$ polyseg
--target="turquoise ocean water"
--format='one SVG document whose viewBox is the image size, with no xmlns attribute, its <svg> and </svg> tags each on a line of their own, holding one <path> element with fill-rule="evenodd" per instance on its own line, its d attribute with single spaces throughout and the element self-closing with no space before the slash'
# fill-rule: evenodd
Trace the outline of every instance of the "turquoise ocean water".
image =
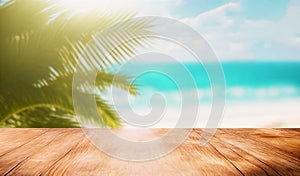
<svg viewBox="0 0 300 176">
<path fill-rule="evenodd" d="M 243 101 L 268 101 L 297 98 L 300 98 L 300 62 L 252 62 L 223 62 L 222 65 L 226 82 L 226 100 L 230 102 Z M 149 90 L 162 92 L 187 91 L 195 89 L 203 93 L 200 100 L 205 101 L 211 97 L 210 90 L 210 82 L 207 74 L 203 66 L 199 63 L 185 63 L 181 64 L 171 63 L 140 63 L 135 63 L 129 64 L 121 71 L 134 77 L 141 72 L 145 72 L 134 79 L 134 84 L 138 85 L 141 95 L 144 92 Z M 182 67 L 187 70 L 188 75 L 182 73 Z M 190 83 L 191 78 L 195 83 L 195 85 Z M 187 77 L 191 77 L 188 80 Z"/>
</svg>

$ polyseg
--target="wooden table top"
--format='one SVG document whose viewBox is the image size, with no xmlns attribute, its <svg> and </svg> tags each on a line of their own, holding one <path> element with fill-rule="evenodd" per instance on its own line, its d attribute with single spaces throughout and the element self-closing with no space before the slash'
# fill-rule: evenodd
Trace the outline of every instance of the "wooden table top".
<svg viewBox="0 0 300 176">
<path fill-rule="evenodd" d="M 111 157 L 100 151 L 86 138 L 81 129 L 42 129 L 0 129 L 0 175 L 106 175 L 210 175 L 300 175 L 300 129 L 219 129 L 215 135 L 209 143 L 203 147 L 199 145 L 201 129 L 194 129 L 185 142 L 172 152 L 161 158 L 145 162 L 135 162 L 119 160 Z M 148 129 L 148 134 L 157 134 L 156 132 L 164 129 Z M 143 137 L 143 133 L 139 136 Z"/>
</svg>

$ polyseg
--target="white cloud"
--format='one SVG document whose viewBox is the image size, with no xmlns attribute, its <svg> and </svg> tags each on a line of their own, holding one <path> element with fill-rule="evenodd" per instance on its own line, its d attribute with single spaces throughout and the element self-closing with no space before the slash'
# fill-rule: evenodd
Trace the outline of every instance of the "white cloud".
<svg viewBox="0 0 300 176">
<path fill-rule="evenodd" d="M 198 31 L 209 43 L 221 60 L 236 59 L 300 59 L 300 37 L 298 36 L 300 32 L 300 23 L 297 22 L 300 15 L 300 2 L 295 0 L 290 2 L 286 11 L 286 15 L 279 20 L 275 21 L 264 19 L 248 19 L 244 17 L 243 12 L 244 9 L 241 2 L 236 1 L 228 3 L 211 10 L 202 13 L 195 17 L 181 19 L 181 21 L 189 25 Z M 113 9 L 128 10 L 132 10 L 137 11 L 139 16 L 161 16 L 172 17 L 170 11 L 186 2 L 183 0 L 126 0 L 115 0 L 109 2 L 109 6 L 113 7 Z M 176 54 L 177 57 L 184 60 L 195 60 L 191 57 L 186 55 L 177 47 L 159 44 L 159 41 L 154 44 L 161 47 L 168 53 Z"/>
<path fill-rule="evenodd" d="M 300 41 L 296 34 L 300 32 L 300 25 L 297 21 L 300 15 L 300 3 L 296 1 L 292 1 L 289 5 L 285 16 L 278 21 L 264 20 L 250 20 L 242 17 L 239 13 L 242 9 L 240 2 L 234 2 L 223 5 L 217 8 L 198 15 L 197 17 L 181 19 L 183 22 L 191 26 L 201 33 L 204 37 L 211 45 L 221 60 L 232 59 L 254 59 L 262 57 L 266 57 L 266 59 L 279 59 L 277 58 L 286 59 L 284 58 L 293 59 L 300 59 Z M 227 15 L 230 11 L 232 15 Z"/>
</svg>

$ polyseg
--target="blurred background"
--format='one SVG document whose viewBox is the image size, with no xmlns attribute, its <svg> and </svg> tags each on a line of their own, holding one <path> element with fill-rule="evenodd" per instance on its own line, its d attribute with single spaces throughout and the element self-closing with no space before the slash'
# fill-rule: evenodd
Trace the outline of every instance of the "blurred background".
<svg viewBox="0 0 300 176">
<path fill-rule="evenodd" d="M 203 0 L 129 0 L 125 1 L 119 0 L 110 1 L 104 0 L 67 0 L 59 1 L 33 0 L 24 2 L 19 0 L 0 0 L 0 35 L 1 39 L 0 48 L 1 53 L 0 72 L 0 127 L 79 127 L 73 108 L 72 93 L 72 80 L 77 62 L 84 62 L 84 70 L 100 68 L 96 83 L 98 112 L 104 118 L 80 117 L 89 124 L 113 127 L 128 126 L 124 120 L 129 113 L 127 108 L 133 108 L 135 112 L 143 116 L 162 104 L 151 103 L 151 96 L 156 93 L 163 95 L 166 104 L 165 111 L 159 123 L 152 127 L 172 127 L 180 115 L 182 93 L 197 93 L 199 97 L 190 96 L 187 108 L 192 108 L 199 103 L 198 121 L 196 127 L 204 127 L 211 111 L 211 85 L 204 67 L 189 53 L 184 48 L 164 40 L 137 40 L 122 45 L 111 53 L 111 58 L 102 54 L 111 49 L 114 44 L 132 37 L 151 34 L 151 21 L 124 24 L 115 28 L 109 28 L 119 22 L 141 16 L 162 16 L 175 19 L 191 27 L 202 35 L 214 50 L 222 66 L 226 82 L 226 104 L 221 127 L 300 127 L 300 41 L 300 23 L 297 22 L 300 15 L 300 2 L 296 0 L 277 0 L 276 2 L 268 0 L 219 0 L 215 1 Z M 176 62 L 168 61 L 159 56 L 131 60 L 136 54 L 149 49 L 154 52 L 159 52 L 177 58 Z M 180 71 L 179 67 L 188 70 L 189 76 L 196 82 L 193 86 L 188 83 L 185 75 Z M 134 74 L 149 69 L 160 71 L 139 75 Z M 111 95 L 111 85 L 121 90 Z M 172 79 L 158 72 L 167 72 L 172 75 Z M 118 96 L 121 101 L 114 102 L 113 96 Z M 178 87 L 176 81 L 183 85 Z M 206 63 L 208 58 L 202 58 Z M 210 63 L 212 67 L 216 63 Z"/>
</svg>

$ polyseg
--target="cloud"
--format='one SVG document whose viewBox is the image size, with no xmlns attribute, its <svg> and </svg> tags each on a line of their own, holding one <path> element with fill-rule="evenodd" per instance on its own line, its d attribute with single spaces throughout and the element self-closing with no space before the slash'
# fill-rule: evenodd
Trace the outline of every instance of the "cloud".
<svg viewBox="0 0 300 176">
<path fill-rule="evenodd" d="M 126 2 L 122 0 L 110 1 L 111 5 L 114 9 L 129 10 L 137 11 L 139 16 L 163 16 L 177 19 L 173 15 L 175 10 L 177 16 L 184 16 L 188 13 L 182 8 L 190 9 L 199 14 L 193 17 L 189 17 L 181 18 L 180 20 L 197 30 L 209 43 L 221 60 L 244 59 L 252 60 L 271 59 L 275 60 L 282 59 L 287 59 L 300 60 L 300 23 L 297 22 L 300 15 L 300 2 L 296 0 L 289 1 L 288 5 L 283 7 L 277 4 L 260 8 L 259 17 L 250 14 L 256 14 L 256 8 L 260 4 L 252 5 L 243 1 L 231 1 L 228 3 L 222 2 L 220 6 L 202 13 L 203 10 L 200 2 L 189 2 L 185 0 L 127 0 Z M 158 46 L 168 53 L 172 53 L 181 59 L 191 61 L 195 59 L 189 56 L 176 46 L 167 45 L 156 41 L 154 45 Z M 270 18 L 275 15 L 277 18 Z M 280 13 L 276 12 L 280 9 Z M 266 14 L 264 17 L 264 10 Z M 214 7 L 219 4 L 215 4 Z M 213 2 L 208 2 L 213 4 Z"/>
<path fill-rule="evenodd" d="M 300 24 L 296 22 L 300 14 L 300 10 L 299 12 L 300 5 L 299 1 L 291 1 L 287 8 L 285 16 L 278 20 L 262 19 L 248 19 L 242 15 L 243 8 L 241 2 L 231 2 L 209 11 L 202 13 L 195 17 L 182 19 L 181 21 L 191 26 L 201 33 L 204 37 L 211 45 L 221 60 L 236 59 L 300 59 L 300 40 L 297 35 L 300 30 Z"/>
</svg>

